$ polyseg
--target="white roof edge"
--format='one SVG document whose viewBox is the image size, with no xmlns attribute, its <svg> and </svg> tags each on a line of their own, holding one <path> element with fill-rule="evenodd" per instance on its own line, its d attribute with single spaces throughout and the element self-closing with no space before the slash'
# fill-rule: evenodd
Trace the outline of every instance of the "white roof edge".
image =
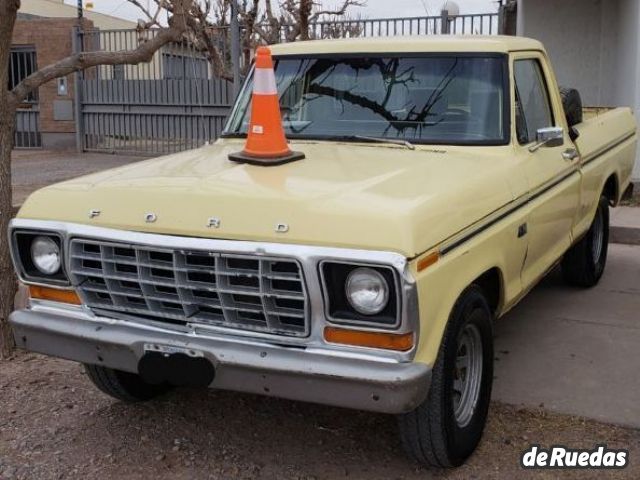
<svg viewBox="0 0 640 480">
<path fill-rule="evenodd" d="M 490 52 L 503 53 L 522 50 L 544 50 L 543 46 L 539 41 L 524 37 L 502 36 L 460 35 L 423 35 L 419 36 L 376 37 L 348 39 L 316 40 L 271 45 L 273 54 L 278 55 L 296 54 L 347 53 L 422 52 Z"/>
</svg>

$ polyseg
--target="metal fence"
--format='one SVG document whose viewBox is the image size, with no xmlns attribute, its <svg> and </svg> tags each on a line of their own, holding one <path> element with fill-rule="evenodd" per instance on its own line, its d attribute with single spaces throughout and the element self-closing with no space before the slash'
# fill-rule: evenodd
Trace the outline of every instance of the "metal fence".
<svg viewBox="0 0 640 480">
<path fill-rule="evenodd" d="M 218 137 L 231 107 L 234 95 L 233 81 L 216 77 L 205 52 L 195 45 L 184 42 L 163 47 L 146 64 L 94 67 L 76 75 L 76 111 L 78 144 L 82 150 L 134 154 L 158 154 L 174 152 L 197 147 Z M 441 16 L 427 17 L 319 21 L 310 25 L 309 36 L 314 39 L 469 33 L 473 34 L 494 34 L 498 32 L 499 14 L 486 14 L 451 16 L 444 12 Z M 74 51 L 112 51 L 133 49 L 141 40 L 140 35 L 154 35 L 154 31 L 142 33 L 132 30 L 93 30 L 76 32 L 74 36 Z M 223 61 L 229 64 L 230 69 L 235 60 L 239 64 L 248 62 L 248 46 L 238 44 L 245 35 L 240 35 L 234 51 L 229 28 L 223 27 L 212 32 L 213 40 L 219 45 Z M 285 25 L 270 34 L 279 41 L 288 41 L 291 27 Z M 232 58 L 230 51 L 240 52 L 239 58 Z"/>
<path fill-rule="evenodd" d="M 311 24 L 309 36 L 314 39 L 346 38 L 392 36 L 451 34 L 471 34 L 490 35 L 498 33 L 499 18 L 498 14 L 474 14 L 451 16 L 445 11 L 441 16 L 406 17 L 375 19 L 341 20 L 333 20 L 319 21 Z M 283 40 L 291 27 L 284 26 Z"/>
<path fill-rule="evenodd" d="M 29 110 L 25 109 L 19 109 L 16 113 L 16 119 L 14 137 L 14 148 L 42 148 L 42 141 L 40 129 L 40 113 L 36 106 Z"/>
<path fill-rule="evenodd" d="M 216 138 L 221 131 L 233 99 L 232 84 L 227 80 L 215 77 L 206 57 L 192 45 L 183 43 L 166 46 L 156 53 L 150 62 L 138 65 L 102 66 L 91 68 L 78 75 L 77 103 L 80 107 L 78 113 L 80 120 L 77 134 L 83 150 L 140 154 L 158 154 L 174 152 L 197 147 Z M 139 33 L 131 30 L 95 31 L 78 32 L 77 45 L 85 51 L 133 49 L 139 40 Z"/>
</svg>

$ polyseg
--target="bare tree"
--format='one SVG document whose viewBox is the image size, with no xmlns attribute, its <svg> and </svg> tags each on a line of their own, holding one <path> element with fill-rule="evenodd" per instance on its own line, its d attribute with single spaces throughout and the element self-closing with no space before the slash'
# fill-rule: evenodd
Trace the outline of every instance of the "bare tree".
<svg viewBox="0 0 640 480">
<path fill-rule="evenodd" d="M 245 68 L 250 64 L 251 56 L 257 45 L 304 40 L 315 38 L 309 30 L 314 23 L 326 18 L 337 18 L 345 16 L 350 8 L 365 5 L 364 0 L 343 0 L 340 5 L 332 9 L 324 9 L 319 2 L 312 0 L 283 0 L 278 3 L 276 8 L 271 0 L 236 0 L 238 7 L 238 20 L 241 27 L 241 50 Z M 231 0 L 202 0 L 193 4 L 190 15 L 187 19 L 189 43 L 206 55 L 215 75 L 229 80 L 233 79 L 228 56 L 230 49 L 229 23 L 231 12 Z M 170 13 L 172 6 L 161 0 L 154 0 L 154 10 L 146 10 L 138 0 L 128 0 L 140 8 L 147 18 L 141 23 L 146 27 L 153 25 L 159 26 L 163 17 L 159 12 L 166 8 Z M 356 27 L 346 26 L 329 29 L 327 38 L 335 38 L 339 35 L 353 35 L 360 30 Z"/>
</svg>

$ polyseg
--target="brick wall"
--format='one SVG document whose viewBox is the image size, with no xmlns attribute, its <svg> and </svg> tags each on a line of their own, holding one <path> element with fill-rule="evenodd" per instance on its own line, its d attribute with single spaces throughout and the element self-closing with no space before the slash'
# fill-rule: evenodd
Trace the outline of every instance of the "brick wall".
<svg viewBox="0 0 640 480">
<path fill-rule="evenodd" d="M 12 45 L 34 46 L 36 50 L 37 66 L 41 68 L 72 54 L 72 36 L 73 28 L 77 23 L 77 19 L 63 18 L 34 18 L 17 20 L 13 34 Z M 68 95 L 60 96 L 57 92 L 57 82 L 54 80 L 40 87 L 38 91 L 40 111 L 40 128 L 43 133 L 75 133 L 75 122 L 54 120 L 53 105 L 55 100 L 68 100 L 73 102 L 74 96 L 74 79 L 73 74 L 68 76 Z M 83 19 L 85 29 L 93 28 L 93 22 Z"/>
</svg>

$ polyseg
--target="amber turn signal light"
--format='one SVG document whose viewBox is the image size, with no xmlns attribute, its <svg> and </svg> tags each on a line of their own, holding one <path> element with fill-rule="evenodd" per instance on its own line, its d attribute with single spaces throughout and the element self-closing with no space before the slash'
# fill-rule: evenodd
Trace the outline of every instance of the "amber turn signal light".
<svg viewBox="0 0 640 480">
<path fill-rule="evenodd" d="M 72 290 L 64 290 L 38 286 L 29 286 L 29 293 L 31 298 L 36 299 L 52 301 L 77 305 L 81 305 L 81 301 L 77 294 Z"/>
<path fill-rule="evenodd" d="M 330 327 L 326 327 L 324 331 L 324 337 L 327 342 L 356 346 L 386 349 L 400 351 L 409 351 L 413 346 L 413 333 L 398 334 L 381 332 L 369 332 Z"/>
<path fill-rule="evenodd" d="M 418 272 L 423 270 L 434 264 L 439 260 L 440 256 L 439 251 L 435 251 L 418 260 L 417 267 Z"/>
</svg>

